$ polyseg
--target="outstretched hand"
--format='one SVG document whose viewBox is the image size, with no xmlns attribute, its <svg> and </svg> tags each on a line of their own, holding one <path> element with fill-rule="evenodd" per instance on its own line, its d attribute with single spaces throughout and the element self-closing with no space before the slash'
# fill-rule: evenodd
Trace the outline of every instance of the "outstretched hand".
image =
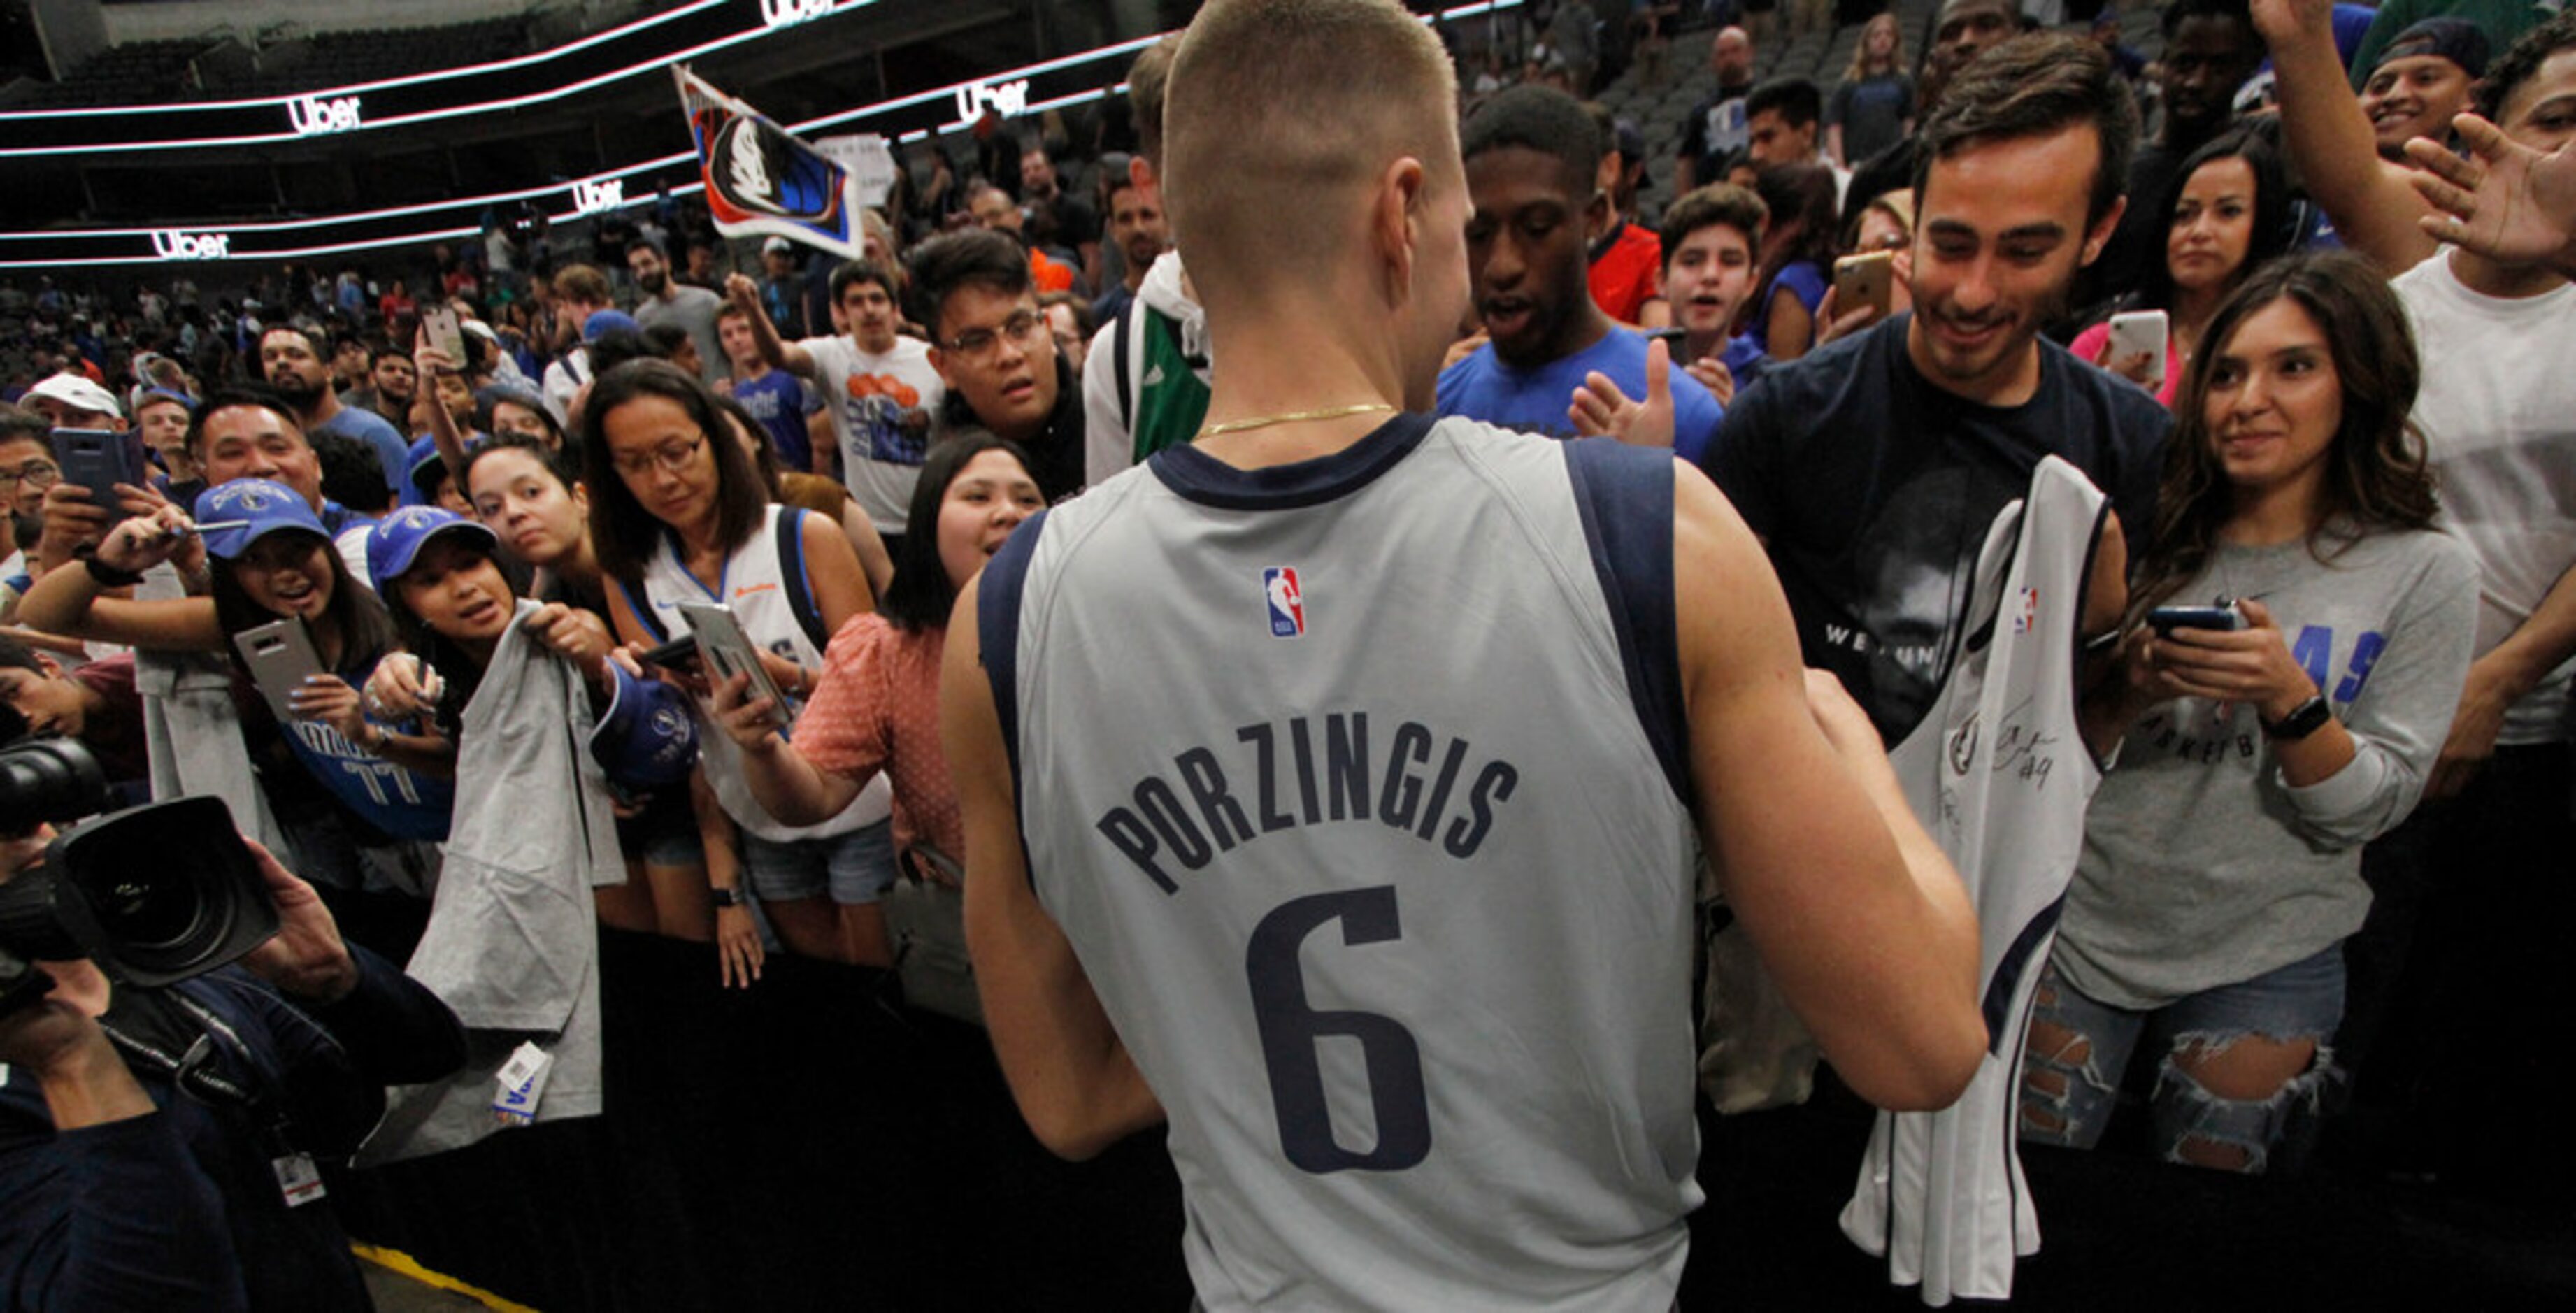
<svg viewBox="0 0 2576 1313">
<path fill-rule="evenodd" d="M 1672 366 L 1668 347 L 1661 338 L 1649 340 L 1646 361 L 1646 396 L 1641 400 L 1629 399 L 1611 379 L 1597 371 L 1587 374 L 1585 383 L 1575 390 L 1567 416 L 1582 436 L 1612 436 L 1629 445 L 1671 449 L 1675 436 L 1675 413 L 1670 380 Z"/>
<path fill-rule="evenodd" d="M 2565 273 L 2576 269 L 2576 142 L 2566 143 L 2546 155 L 2511 140 L 2491 122 L 2475 114 L 2460 114 L 2452 124 L 2471 154 L 2465 158 L 2424 137 L 2407 142 L 2407 154 L 2419 167 L 2409 181 L 2438 212 L 2418 221 L 2427 235 L 2489 257 L 2513 263 L 2548 263 Z"/>
</svg>

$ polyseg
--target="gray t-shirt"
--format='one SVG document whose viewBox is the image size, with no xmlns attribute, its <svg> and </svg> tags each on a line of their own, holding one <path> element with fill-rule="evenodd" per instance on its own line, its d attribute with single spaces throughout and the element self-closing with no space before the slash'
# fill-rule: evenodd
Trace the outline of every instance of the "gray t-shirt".
<svg viewBox="0 0 2576 1313">
<path fill-rule="evenodd" d="M 678 325 L 688 332 L 700 355 L 702 380 L 711 384 L 728 373 L 728 364 L 714 322 L 723 304 L 721 298 L 707 289 L 674 282 L 668 285 L 674 296 L 667 301 L 650 295 L 640 298 L 633 315 L 640 326 L 649 327 L 666 322 Z"/>
<path fill-rule="evenodd" d="M 2263 548 L 2218 547 L 2207 570 L 2176 593 L 2177 604 L 2204 604 L 2220 593 L 2260 601 L 2356 741 L 2357 755 L 2335 775 L 2301 788 L 2284 782 L 2253 706 L 2184 699 L 2159 705 L 2129 728 L 2116 764 L 2092 800 L 2081 858 L 2066 903 L 2053 962 L 2068 982 L 2091 999 L 2139 1010 L 2256 976 L 2320 952 L 2359 929 L 2371 898 L 2359 875 L 2360 847 L 2408 815 L 2445 737 L 2470 659 L 2478 598 L 2476 565 L 2457 541 L 2435 532 L 2370 534 L 2322 563 L 2303 541 Z"/>
</svg>

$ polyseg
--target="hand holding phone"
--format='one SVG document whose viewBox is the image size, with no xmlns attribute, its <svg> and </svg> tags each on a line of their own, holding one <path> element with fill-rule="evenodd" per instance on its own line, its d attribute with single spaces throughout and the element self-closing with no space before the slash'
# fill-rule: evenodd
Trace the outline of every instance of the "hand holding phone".
<svg viewBox="0 0 2576 1313">
<path fill-rule="evenodd" d="M 2247 628 L 2246 618 L 2231 599 L 2221 598 L 2217 603 L 2207 606 L 2162 606 L 2152 609 L 2147 616 L 2147 624 L 2160 637 L 2168 637 L 2177 629 L 2192 629 L 2231 632 Z"/>
<path fill-rule="evenodd" d="M 52 434 L 55 456 L 63 481 L 83 488 L 92 504 L 111 513 L 123 510 L 115 487 L 119 484 L 137 487 L 147 486 L 146 465 L 141 453 L 139 440 L 109 430 L 55 429 Z"/>
<path fill-rule="evenodd" d="M 1865 306 L 1871 309 L 1873 321 L 1886 316 L 1891 310 L 1894 252 L 1882 250 L 1842 256 L 1835 263 L 1833 277 L 1834 300 L 1838 314 Z"/>
<path fill-rule="evenodd" d="M 466 344 L 461 324 L 453 308 L 445 305 L 429 305 L 420 311 L 420 345 L 434 347 L 445 353 L 460 371 L 468 360 Z"/>
<path fill-rule="evenodd" d="M 2108 333 L 2108 366 L 2152 391 L 2161 389 L 2167 372 L 2167 353 L 2170 331 L 2168 313 L 2163 310 L 2119 312 L 2110 318 Z M 2142 354 L 2146 356 L 2144 367 L 2135 373 L 2123 368 L 2124 362 L 2132 361 Z"/>
</svg>

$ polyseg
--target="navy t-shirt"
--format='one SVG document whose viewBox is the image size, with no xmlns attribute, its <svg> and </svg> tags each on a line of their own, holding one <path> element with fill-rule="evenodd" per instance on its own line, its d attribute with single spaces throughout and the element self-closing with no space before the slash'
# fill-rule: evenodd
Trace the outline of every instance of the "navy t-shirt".
<svg viewBox="0 0 2576 1313">
<path fill-rule="evenodd" d="M 1567 414 L 1575 391 L 1592 371 L 1606 375 L 1630 398 L 1644 398 L 1647 338 L 1634 331 L 1614 325 L 1599 342 L 1579 353 L 1527 371 L 1503 363 L 1489 344 L 1444 370 L 1437 381 L 1437 416 L 1461 415 L 1501 427 L 1558 437 L 1578 436 Z M 1702 460 L 1725 412 L 1714 396 L 1677 366 L 1670 375 L 1675 407 L 1675 452 L 1694 463 Z"/>
<path fill-rule="evenodd" d="M 1996 514 L 2026 492 L 2033 468 L 2048 454 L 2067 459 L 2109 495 L 2136 560 L 2150 527 L 2171 416 L 2150 394 L 2041 340 L 2041 379 L 2031 399 L 2015 407 L 1987 407 L 1939 388 L 1921 375 L 1905 351 L 1910 314 L 1903 314 L 1765 371 L 1759 383 L 1739 393 L 1704 466 L 1756 534 L 1762 536 L 1791 606 L 1807 664 L 1837 674 L 1891 744 L 1900 741 L 1924 715 L 1944 676 L 1980 549 Z"/>
</svg>

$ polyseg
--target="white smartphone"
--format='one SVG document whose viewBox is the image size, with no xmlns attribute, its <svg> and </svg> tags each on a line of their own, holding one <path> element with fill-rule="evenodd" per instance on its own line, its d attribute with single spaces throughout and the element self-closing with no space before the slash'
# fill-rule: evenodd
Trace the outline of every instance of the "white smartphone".
<svg viewBox="0 0 2576 1313">
<path fill-rule="evenodd" d="M 325 673 L 325 668 L 300 618 L 284 618 L 253 627 L 234 636 L 234 641 L 252 678 L 281 723 L 298 719 L 289 698 L 309 676 Z"/>
<path fill-rule="evenodd" d="M 726 680 L 738 673 L 748 673 L 750 680 L 745 699 L 753 701 L 766 696 L 771 702 L 777 722 L 782 728 L 791 722 L 790 704 L 758 660 L 758 649 L 749 639 L 728 607 L 702 603 L 684 603 L 678 608 L 697 639 L 701 665 L 710 681 Z"/>
<path fill-rule="evenodd" d="M 2160 387 L 2166 375 L 2169 334 L 2169 319 L 2166 311 L 2159 309 L 2117 313 L 2110 318 L 2108 337 L 2111 361 L 2115 363 L 2143 352 L 2150 356 L 2148 376 L 2153 382 L 2150 387 Z"/>
<path fill-rule="evenodd" d="M 461 324 L 454 310 L 446 305 L 431 305 L 420 310 L 420 331 L 423 344 L 437 347 L 449 356 L 460 372 L 467 364 L 467 349 Z"/>
</svg>

